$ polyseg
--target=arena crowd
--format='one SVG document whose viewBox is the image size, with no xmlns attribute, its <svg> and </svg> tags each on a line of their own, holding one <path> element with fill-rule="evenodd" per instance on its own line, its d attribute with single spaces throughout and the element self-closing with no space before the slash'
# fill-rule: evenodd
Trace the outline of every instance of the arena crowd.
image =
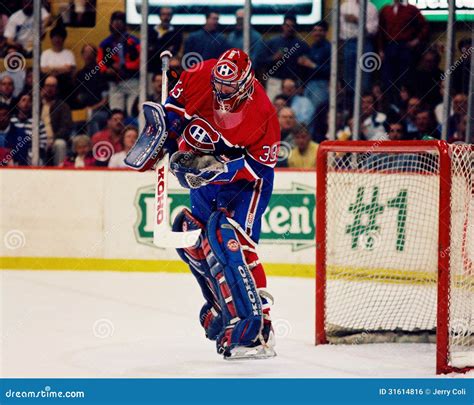
<svg viewBox="0 0 474 405">
<path fill-rule="evenodd" d="M 443 123 L 442 104 L 445 76 L 440 65 L 444 44 L 430 41 L 430 26 L 415 6 L 404 4 L 397 0 L 378 11 L 372 3 L 368 3 L 366 33 L 363 60 L 357 61 L 358 0 L 345 0 L 341 7 L 339 55 L 342 67 L 338 81 L 337 140 L 353 139 L 353 106 L 356 69 L 359 64 L 364 72 L 362 78 L 361 131 L 358 138 L 364 140 L 421 140 L 427 137 L 439 139 L 443 125 L 447 125 L 448 142 L 463 142 L 466 136 L 470 57 L 473 47 L 470 38 L 460 39 L 457 45 L 461 56 L 452 72 L 452 103 L 448 123 Z M 88 13 L 94 2 L 75 0 L 74 20 L 65 24 L 63 15 L 52 16 L 46 1 L 42 10 L 43 36 L 49 35 L 51 47 L 41 52 L 40 165 L 74 167 L 104 166 L 114 168 L 124 167 L 123 159 L 137 138 L 138 114 L 140 38 L 127 27 L 124 13 L 116 10 L 110 18 L 110 34 L 99 43 L 88 43 L 81 46 L 80 61 L 76 61 L 73 51 L 64 47 L 69 25 L 88 20 Z M 331 45 L 328 39 L 328 21 L 319 21 L 303 34 L 294 15 L 286 15 L 278 33 L 265 34 L 252 27 L 250 55 L 257 77 L 265 87 L 279 117 L 282 145 L 290 151 L 278 166 L 309 169 L 315 167 L 318 144 L 328 138 L 328 122 Z M 171 87 L 178 79 L 182 71 L 193 67 L 196 61 L 216 58 L 228 48 L 243 48 L 243 10 L 236 11 L 236 26 L 219 26 L 219 13 L 207 9 L 205 25 L 198 30 L 185 35 L 185 27 L 173 25 L 173 13 L 171 8 L 164 7 L 159 10 L 160 24 L 149 28 L 148 71 L 149 99 L 160 103 L 162 82 L 160 54 L 164 49 L 172 52 L 169 77 Z M 6 69 L 0 76 L 0 166 L 31 165 L 32 113 L 32 69 Z M 5 2 L 0 15 L 0 56 L 6 59 L 20 55 L 26 59 L 32 57 L 33 31 L 33 6 L 31 0 Z M 85 119 L 73 119 L 74 111 L 85 111 Z"/>
</svg>

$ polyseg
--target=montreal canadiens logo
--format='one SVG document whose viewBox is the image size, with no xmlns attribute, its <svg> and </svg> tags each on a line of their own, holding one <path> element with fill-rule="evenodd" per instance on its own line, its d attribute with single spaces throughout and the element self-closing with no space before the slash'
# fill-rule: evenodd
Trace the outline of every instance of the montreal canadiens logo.
<svg viewBox="0 0 474 405">
<path fill-rule="evenodd" d="M 237 78 L 238 74 L 238 70 L 237 66 L 233 63 L 227 60 L 223 60 L 223 61 L 218 62 L 215 69 L 216 75 L 217 78 L 222 80 L 231 81 Z"/>
<path fill-rule="evenodd" d="M 227 247 L 230 251 L 235 252 L 239 250 L 239 243 L 234 239 L 230 239 L 227 243 Z"/>
<path fill-rule="evenodd" d="M 187 144 L 196 149 L 205 152 L 215 151 L 215 144 L 219 141 L 220 137 L 220 133 L 213 128 L 208 122 L 203 119 L 199 118 L 195 118 L 188 124 L 183 133 L 183 136 Z"/>
</svg>

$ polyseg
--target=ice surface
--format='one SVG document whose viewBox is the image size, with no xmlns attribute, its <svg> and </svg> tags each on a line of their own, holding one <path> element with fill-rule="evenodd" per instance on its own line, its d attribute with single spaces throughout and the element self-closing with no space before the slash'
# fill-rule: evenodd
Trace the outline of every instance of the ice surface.
<svg viewBox="0 0 474 405">
<path fill-rule="evenodd" d="M 310 279 L 276 277 L 269 279 L 269 290 L 275 297 L 276 302 L 272 312 L 276 332 L 278 357 L 270 360 L 226 362 L 216 354 L 214 343 L 206 340 L 198 321 L 198 315 L 202 302 L 199 289 L 190 274 L 76 271 L 0 271 L 1 316 L 0 321 L 0 377 L 288 377 L 435 377 L 435 346 L 428 344 L 382 344 L 314 347 L 314 281 Z M 472 372 L 462 377 L 474 377 Z"/>
</svg>

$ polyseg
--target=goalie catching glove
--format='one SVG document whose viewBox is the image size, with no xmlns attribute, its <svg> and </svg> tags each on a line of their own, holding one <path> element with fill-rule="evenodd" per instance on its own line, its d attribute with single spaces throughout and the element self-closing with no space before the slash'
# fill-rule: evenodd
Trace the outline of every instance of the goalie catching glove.
<svg viewBox="0 0 474 405">
<path fill-rule="evenodd" d="M 178 151 L 173 154 L 170 161 L 170 169 L 177 178 L 182 187 L 190 189 L 196 189 L 214 182 L 230 182 L 237 172 L 244 167 L 244 156 L 233 160 L 227 160 L 221 157 L 215 157 L 211 155 L 199 155 L 193 152 L 186 152 Z"/>
<path fill-rule="evenodd" d="M 176 118 L 176 114 L 170 113 L 160 104 L 152 102 L 145 102 L 142 107 L 145 120 L 145 125 L 136 142 L 127 155 L 124 161 L 126 165 L 136 170 L 141 171 L 152 169 L 156 162 L 162 158 L 166 150 L 175 150 L 174 144 L 180 130 L 180 120 Z"/>
</svg>

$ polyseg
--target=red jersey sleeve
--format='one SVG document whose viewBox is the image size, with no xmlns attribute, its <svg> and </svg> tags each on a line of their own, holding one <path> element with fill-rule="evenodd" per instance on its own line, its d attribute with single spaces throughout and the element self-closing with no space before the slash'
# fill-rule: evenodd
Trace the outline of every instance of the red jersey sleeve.
<svg viewBox="0 0 474 405">
<path fill-rule="evenodd" d="M 183 118 L 186 114 L 185 110 L 186 100 L 185 88 L 189 79 L 189 73 L 185 70 L 181 75 L 179 80 L 170 92 L 164 106 L 165 106 L 166 110 L 172 112 L 179 114 Z"/>
<path fill-rule="evenodd" d="M 189 70 L 183 71 L 178 82 L 169 93 L 169 96 L 165 104 L 165 108 L 169 111 L 175 112 L 187 119 L 191 119 L 194 114 L 200 115 L 198 110 L 198 106 L 201 97 L 198 97 L 203 94 L 208 90 L 210 81 L 210 72 L 215 63 L 215 59 L 209 59 L 193 67 Z"/>
<path fill-rule="evenodd" d="M 270 110 L 264 124 L 263 133 L 256 139 L 250 141 L 253 141 L 247 145 L 247 154 L 254 160 L 260 164 L 274 168 L 277 162 L 280 140 L 280 128 L 276 113 L 274 110 Z"/>
<path fill-rule="evenodd" d="M 263 179 L 269 181 L 273 181 L 273 174 L 274 168 L 277 162 L 280 142 L 280 130 L 278 121 L 275 110 L 272 107 L 267 110 L 267 119 L 263 121 L 262 126 L 254 132 L 260 134 L 255 139 L 250 136 L 246 146 L 246 154 L 243 160 L 243 167 L 237 171 L 230 181 L 233 182 L 244 179 L 248 181 L 254 181 L 259 179 Z"/>
</svg>

